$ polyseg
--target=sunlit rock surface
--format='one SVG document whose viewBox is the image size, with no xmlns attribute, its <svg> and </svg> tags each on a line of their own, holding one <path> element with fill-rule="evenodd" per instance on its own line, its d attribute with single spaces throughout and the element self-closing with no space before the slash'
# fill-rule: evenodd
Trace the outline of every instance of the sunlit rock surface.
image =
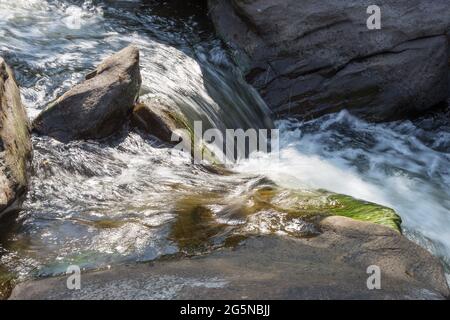
<svg viewBox="0 0 450 320">
<path fill-rule="evenodd" d="M 22 104 L 19 87 L 16 82 L 13 72 L 3 59 L 0 56 L 0 216 L 2 216 L 2 211 L 6 209 L 22 196 L 23 196 L 28 187 L 32 156 L 32 146 L 31 144 L 29 123 L 25 108 Z"/>
<path fill-rule="evenodd" d="M 206 256 L 170 260 L 144 264 L 121 266 L 104 271 L 82 274 L 82 290 L 68 290 L 65 277 L 28 282 L 17 286 L 10 299 L 443 299 L 449 295 L 443 271 L 438 260 L 426 251 L 390 229 L 385 227 L 341 217 L 330 217 L 321 222 L 322 234 L 316 237 L 304 239 L 296 239 L 279 236 L 260 236 L 241 241 L 231 249 L 223 249 Z M 367 267 L 377 265 L 381 271 L 381 290 L 369 290 L 367 286 Z"/>
<path fill-rule="evenodd" d="M 130 46 L 102 61 L 95 70 L 87 75 L 85 81 L 77 85 L 59 98 L 36 118 L 33 123 L 33 131 L 39 134 L 51 136 L 65 142 L 72 140 L 104 138 L 116 132 L 127 120 L 138 97 L 142 80 L 140 72 L 139 59 L 139 51 L 137 47 Z"/>
<path fill-rule="evenodd" d="M 0 292 L 6 298 L 12 287 L 22 281 L 64 274 L 68 266 L 74 264 L 91 271 L 127 263 L 156 261 L 160 259 L 204 256 L 200 261 L 225 253 L 241 252 L 240 243 L 247 243 L 253 261 L 233 270 L 249 275 L 244 268 L 249 265 L 252 273 L 274 263 L 302 287 L 302 282 L 275 260 L 289 263 L 289 259 L 307 251 L 306 243 L 324 243 L 327 231 L 321 221 L 338 209 L 357 218 L 376 218 L 370 221 L 388 222 L 396 230 L 399 220 L 392 208 L 403 218 L 402 232 L 448 264 L 450 248 L 449 226 L 449 141 L 448 116 L 440 114 L 415 122 L 403 121 L 385 124 L 368 123 L 342 112 L 310 121 L 280 120 L 281 154 L 253 159 L 229 168 L 192 164 L 190 155 L 175 151 L 141 130 L 124 131 L 102 140 L 80 140 L 63 143 L 47 136 L 33 136 L 35 173 L 23 210 L 0 223 Z M 27 110 L 33 117 L 52 101 L 84 79 L 87 70 L 93 70 L 98 62 L 133 42 L 139 46 L 142 77 L 141 98 L 160 98 L 181 107 L 190 119 L 206 118 L 207 122 L 222 129 L 233 127 L 269 128 L 265 103 L 253 89 L 244 82 L 210 27 L 205 10 L 183 1 L 113 1 L 106 4 L 102 1 L 68 2 L 64 0 L 41 1 L 18 0 L 0 2 L 0 39 L 2 54 L 15 69 Z M 126 267 L 108 278 L 109 288 L 125 288 L 129 297 L 174 297 L 181 287 L 214 288 L 228 295 L 224 288 L 232 273 L 202 275 L 204 263 L 197 263 L 185 277 L 160 274 L 154 269 L 157 279 L 145 271 L 139 281 L 126 280 Z M 359 276 L 348 280 L 363 287 L 369 275 L 365 273 L 367 265 L 345 269 L 343 263 L 356 257 L 348 256 L 344 261 L 331 253 L 329 259 L 323 256 L 323 265 L 329 268 L 323 277 L 336 295 L 349 296 L 330 281 L 335 268 L 355 271 Z M 442 297 L 434 293 L 438 286 L 427 278 L 421 277 L 427 285 L 418 284 L 412 295 L 427 298 Z M 279 275 L 268 268 L 263 275 L 274 279 L 262 292 L 296 284 L 287 280 L 274 283 Z M 280 234 L 289 246 L 262 240 L 259 246 L 252 244 L 257 235 L 270 238 Z M 329 198 L 321 189 L 353 196 L 347 204 Z M 320 206 L 310 216 L 305 209 L 305 190 Z M 278 187 L 267 188 L 258 183 L 260 177 L 270 177 Z M 393 247 L 379 241 L 380 254 L 391 256 Z M 358 255 L 369 240 L 364 238 L 352 250 Z M 115 298 L 117 293 L 99 284 L 98 288 Z M 184 267 L 187 259 L 173 261 L 170 265 Z M 130 266 L 129 273 L 140 274 L 142 269 Z M 98 291 L 90 286 L 92 294 L 82 293 L 93 298 Z M 291 271 L 303 265 L 294 260 Z M 303 280 L 312 272 L 302 272 Z M 278 255 L 270 246 L 281 249 Z M 327 295 L 326 284 L 320 288 Z M 321 291 L 310 291 L 319 297 Z M 428 263 L 437 266 L 428 256 Z M 419 262 L 418 268 L 428 268 Z M 369 252 L 378 251 L 371 246 Z"/>
</svg>

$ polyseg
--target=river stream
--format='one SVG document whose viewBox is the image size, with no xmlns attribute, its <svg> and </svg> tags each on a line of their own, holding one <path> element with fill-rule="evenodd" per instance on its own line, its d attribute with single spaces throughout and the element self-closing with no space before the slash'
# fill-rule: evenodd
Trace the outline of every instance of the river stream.
<svg viewBox="0 0 450 320">
<path fill-rule="evenodd" d="M 175 151 L 155 138 L 131 128 L 125 128 L 114 136 L 101 141 L 77 141 L 65 144 L 50 138 L 33 136 L 34 155 L 32 184 L 22 211 L 3 219 L 0 234 L 0 277 L 20 279 L 61 274 L 72 263 L 88 269 L 102 268 L 125 261 L 147 261 L 178 253 L 205 254 L 215 248 L 234 244 L 250 232 L 267 232 L 270 216 L 251 219 L 230 215 L 226 208 L 232 204 L 246 201 L 253 188 L 269 179 L 280 186 L 291 189 L 323 189 L 392 207 L 402 217 L 404 234 L 450 264 L 450 115 L 448 111 L 436 112 L 419 119 L 371 125 L 344 112 L 309 121 L 281 120 L 275 124 L 280 130 L 280 153 L 255 154 L 233 166 L 222 169 L 193 164 L 189 154 Z M 202 4 L 189 5 L 179 1 L 164 3 L 153 1 L 0 0 L 0 53 L 14 69 L 31 120 L 52 101 L 78 82 L 105 57 L 134 42 L 141 50 L 142 97 L 170 100 L 208 118 L 211 125 L 223 128 L 246 126 L 264 127 L 268 109 L 256 92 L 241 79 L 221 41 L 217 39 Z M 295 221 L 279 228 L 282 232 L 296 227 Z"/>
</svg>

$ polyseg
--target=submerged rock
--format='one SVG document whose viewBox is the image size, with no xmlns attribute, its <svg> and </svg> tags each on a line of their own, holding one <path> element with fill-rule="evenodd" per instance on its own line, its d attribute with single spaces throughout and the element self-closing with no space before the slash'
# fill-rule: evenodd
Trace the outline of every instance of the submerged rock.
<svg viewBox="0 0 450 320">
<path fill-rule="evenodd" d="M 82 276 L 82 290 L 67 290 L 67 277 L 52 278 L 20 284 L 13 291 L 10 299 L 444 299 L 450 295 L 444 273 L 439 261 L 428 252 L 389 228 L 342 217 L 330 217 L 321 222 L 323 232 L 316 237 L 305 239 L 296 239 L 271 235 L 248 238 L 232 249 L 222 249 L 207 255 L 158 261 L 150 264 L 140 264 L 116 267 L 111 270 L 87 273 Z M 381 273 L 381 289 L 369 291 L 367 268 L 374 265 L 379 266 Z"/>
<path fill-rule="evenodd" d="M 227 195 L 220 191 L 186 194 L 176 200 L 174 204 L 173 212 L 176 216 L 176 220 L 172 223 L 168 239 L 176 243 L 179 250 L 191 254 L 198 254 L 219 247 L 226 246 L 238 239 L 261 234 L 282 234 L 297 238 L 309 238 L 321 234 L 321 221 L 331 216 L 342 216 L 383 226 L 401 234 L 401 219 L 394 210 L 380 205 L 321 190 L 293 190 L 279 187 L 268 181 L 263 181 L 255 186 L 251 186 L 240 194 Z"/>
<path fill-rule="evenodd" d="M 253 214 L 259 211 L 263 211 L 271 209 L 279 213 L 287 215 L 287 220 L 291 220 L 297 218 L 311 218 L 317 216 L 327 217 L 328 216 L 343 216 L 357 220 L 379 224 L 400 232 L 402 220 L 393 209 L 344 195 L 337 194 L 321 190 L 302 190 L 304 191 L 286 189 L 271 185 L 256 188 L 250 195 L 249 200 L 244 202 L 245 210 L 248 214 Z"/>
<path fill-rule="evenodd" d="M 59 98 L 36 118 L 33 124 L 33 130 L 39 134 L 51 136 L 63 142 L 82 139 L 96 139 L 108 136 L 118 130 L 127 120 L 138 97 L 142 80 L 140 75 L 139 58 L 139 51 L 135 46 L 130 46 L 102 61 L 95 71 L 86 76 L 86 80 L 74 87 Z"/>
<path fill-rule="evenodd" d="M 238 62 L 245 71 L 247 80 L 259 90 L 273 112 L 279 116 L 291 114 L 312 117 L 348 108 L 352 113 L 370 120 L 381 121 L 405 117 L 425 110 L 447 100 L 448 62 L 447 53 L 448 41 L 446 35 L 450 25 L 450 5 L 448 0 L 425 1 L 419 0 L 385 0 L 377 3 L 381 8 L 381 30 L 369 30 L 366 24 L 368 3 L 360 0 L 343 1 L 339 0 L 313 1 L 283 0 L 276 1 L 256 0 L 210 0 L 209 5 L 212 19 L 218 32 L 234 51 Z"/>
<path fill-rule="evenodd" d="M 12 209 L 11 205 L 25 194 L 28 186 L 31 167 L 32 155 L 32 146 L 30 136 L 30 130 L 29 121 L 24 107 L 21 101 L 20 91 L 15 80 L 13 72 L 0 56 L 0 217 L 5 209 Z"/>
</svg>

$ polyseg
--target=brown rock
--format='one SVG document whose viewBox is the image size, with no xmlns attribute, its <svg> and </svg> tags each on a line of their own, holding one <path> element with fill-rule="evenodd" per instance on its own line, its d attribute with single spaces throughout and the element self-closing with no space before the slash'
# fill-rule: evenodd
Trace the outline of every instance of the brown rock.
<svg viewBox="0 0 450 320">
<path fill-rule="evenodd" d="M 328 217 L 321 222 L 322 233 L 317 237 L 298 239 L 276 236 L 260 236 L 249 238 L 233 249 L 223 249 L 204 256 L 117 267 L 111 270 L 82 274 L 82 290 L 67 290 L 66 277 L 54 278 L 20 284 L 13 291 L 11 299 L 444 299 L 450 295 L 441 263 L 428 252 L 396 232 L 386 227 L 342 217 Z M 381 289 L 368 290 L 367 283 L 369 276 L 366 269 L 372 265 L 379 265 L 381 273 Z"/>
<path fill-rule="evenodd" d="M 108 136 L 118 130 L 127 120 L 138 97 L 142 80 L 141 79 L 139 64 L 139 50 L 132 45 L 104 60 L 95 71 L 87 75 L 85 81 L 77 85 L 62 96 L 48 108 L 39 115 L 33 124 L 33 130 L 39 134 L 51 136 L 61 141 L 65 141 L 84 139 L 96 139 Z"/>
<path fill-rule="evenodd" d="M 172 135 L 176 129 L 186 129 L 186 128 L 182 121 L 183 117 L 181 113 L 174 110 L 171 111 L 170 108 L 157 102 L 147 101 L 149 102 L 137 104 L 134 109 L 131 120 L 131 124 L 145 132 L 150 134 L 165 142 L 172 144 L 177 144 L 179 140 L 172 141 Z M 185 120 L 184 124 L 186 124 L 188 120 Z"/>
</svg>

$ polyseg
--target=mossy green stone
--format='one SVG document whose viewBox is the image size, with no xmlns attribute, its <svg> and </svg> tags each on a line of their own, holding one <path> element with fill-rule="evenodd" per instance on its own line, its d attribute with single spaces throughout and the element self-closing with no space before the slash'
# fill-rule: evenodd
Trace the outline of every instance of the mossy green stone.
<svg viewBox="0 0 450 320">
<path fill-rule="evenodd" d="M 330 209 L 330 212 L 335 215 L 348 217 L 357 220 L 375 223 L 381 225 L 394 229 L 401 232 L 401 225 L 402 221 L 400 216 L 392 209 L 373 203 L 355 199 L 349 196 L 341 195 L 334 195 L 329 197 L 338 203 L 335 207 Z"/>
<path fill-rule="evenodd" d="M 301 191 L 284 189 L 274 186 L 270 186 L 256 190 L 253 196 L 257 203 L 268 206 L 280 212 L 286 213 L 292 217 L 304 217 L 321 215 L 326 216 L 336 215 L 337 216 L 343 216 L 357 220 L 370 222 L 385 226 L 401 232 L 401 218 L 393 209 L 380 205 L 362 200 L 356 199 L 351 196 L 336 194 L 322 190 L 307 190 Z"/>
</svg>

